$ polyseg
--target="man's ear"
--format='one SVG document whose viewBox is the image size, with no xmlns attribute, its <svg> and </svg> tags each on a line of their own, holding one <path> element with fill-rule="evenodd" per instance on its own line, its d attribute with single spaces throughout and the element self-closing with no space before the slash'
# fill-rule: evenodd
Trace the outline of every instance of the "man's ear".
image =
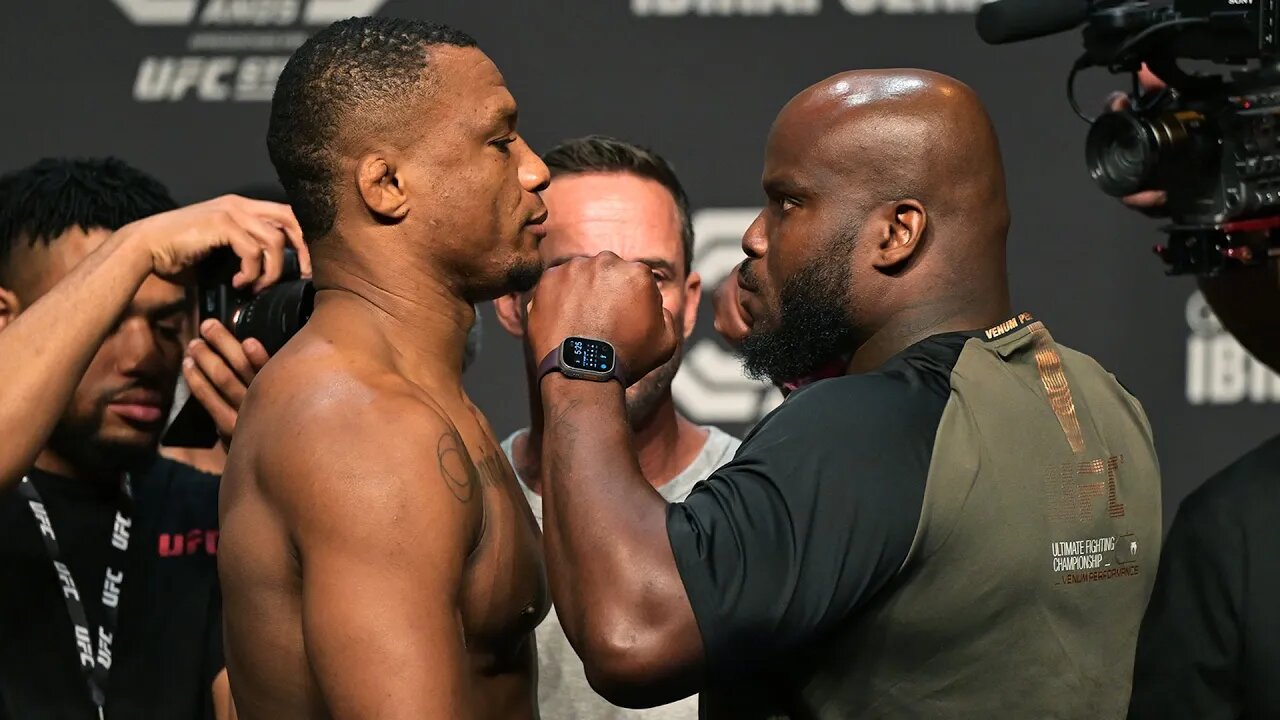
<svg viewBox="0 0 1280 720">
<path fill-rule="evenodd" d="M 702 293 L 702 279 L 696 271 L 690 271 L 685 283 L 685 294 L 684 317 L 677 319 L 683 322 L 683 332 L 686 339 L 690 337 L 695 327 Z"/>
<path fill-rule="evenodd" d="M 0 330 L 2 330 L 11 322 L 15 319 L 22 310 L 21 302 L 15 293 L 8 288 L 0 287 Z"/>
<path fill-rule="evenodd" d="M 887 208 L 888 216 L 885 231 L 880 239 L 873 262 L 874 267 L 883 270 L 889 270 L 903 266 L 920 247 L 927 224 L 927 217 L 925 209 L 919 201 L 912 199 L 897 200 Z"/>
<path fill-rule="evenodd" d="M 525 334 L 526 310 L 526 298 L 520 293 L 511 293 L 497 298 L 493 301 L 496 314 L 501 325 L 508 333 L 517 338 L 523 338 Z"/>
<path fill-rule="evenodd" d="M 360 194 L 367 208 L 379 217 L 395 220 L 402 220 L 409 212 L 408 198 L 404 185 L 404 179 L 397 171 L 396 167 L 385 155 L 370 154 L 359 158 L 356 170 L 356 180 Z"/>
</svg>

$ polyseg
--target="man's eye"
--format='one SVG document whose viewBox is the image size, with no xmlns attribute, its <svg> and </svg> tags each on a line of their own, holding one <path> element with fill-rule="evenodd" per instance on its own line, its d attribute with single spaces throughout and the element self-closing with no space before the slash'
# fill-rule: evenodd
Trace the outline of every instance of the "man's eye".
<svg viewBox="0 0 1280 720">
<path fill-rule="evenodd" d="M 491 144 L 500 149 L 502 152 L 506 153 L 510 152 L 509 146 L 515 142 L 516 138 L 513 136 L 511 137 L 503 138 L 492 141 Z"/>
<path fill-rule="evenodd" d="M 793 209 L 799 206 L 799 203 L 792 198 L 783 196 L 779 203 L 781 210 L 785 212 Z"/>
</svg>

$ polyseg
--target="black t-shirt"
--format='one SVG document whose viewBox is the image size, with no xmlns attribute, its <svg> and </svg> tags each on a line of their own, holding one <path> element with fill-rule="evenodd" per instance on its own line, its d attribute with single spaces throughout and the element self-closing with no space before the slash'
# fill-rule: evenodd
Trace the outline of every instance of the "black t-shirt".
<svg viewBox="0 0 1280 720">
<path fill-rule="evenodd" d="M 1246 720 L 1280 718 L 1280 439 L 1279 435 L 1238 460 L 1183 500 L 1164 544 L 1158 573 L 1139 637 L 1129 718 L 1136 720 Z"/>
<path fill-rule="evenodd" d="M 875 372 L 820 381 L 795 392 L 747 436 L 734 459 L 696 487 L 684 503 L 668 506 L 669 539 L 702 637 L 710 681 L 772 673 L 860 608 L 900 570 L 910 549 L 919 522 L 936 432 L 950 394 L 950 373 L 971 333 L 948 333 L 930 337 L 899 354 Z"/>
<path fill-rule="evenodd" d="M 106 718 L 212 718 L 211 682 L 223 665 L 221 637 L 221 604 L 216 571 L 218 478 L 161 457 L 133 476 L 132 525 L 106 697 Z M 98 717 L 76 651 L 73 626 L 52 564 L 27 501 L 14 488 L 0 497 L 0 720 L 91 720 Z M 116 551 L 109 545 L 120 495 L 117 487 L 92 484 L 33 471 L 29 474 L 47 510 L 64 560 L 71 571 L 94 633 L 103 616 L 101 599 L 106 565 Z"/>
</svg>

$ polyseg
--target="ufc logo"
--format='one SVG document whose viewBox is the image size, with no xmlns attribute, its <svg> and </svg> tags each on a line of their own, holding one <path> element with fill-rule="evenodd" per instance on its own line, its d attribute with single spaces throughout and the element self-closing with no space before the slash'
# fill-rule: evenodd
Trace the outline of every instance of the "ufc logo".
<svg viewBox="0 0 1280 720">
<path fill-rule="evenodd" d="M 52 539 L 56 539 L 54 533 L 47 511 L 42 503 L 37 501 L 29 501 L 29 505 L 38 521 L 42 535 L 44 535 Z"/>
<path fill-rule="evenodd" d="M 55 561 L 54 564 L 60 580 L 65 598 L 73 598 L 79 602 L 80 598 L 74 580 L 68 567 L 63 562 Z"/>
<path fill-rule="evenodd" d="M 119 572 L 109 568 L 106 571 L 102 600 L 103 605 L 107 607 L 114 608 L 118 606 L 120 595 L 120 585 L 124 576 L 123 572 Z"/>
<path fill-rule="evenodd" d="M 197 554 L 202 551 L 208 555 L 216 555 L 219 530 L 209 530 L 193 529 L 184 533 L 163 533 L 159 535 L 159 556 L 164 557 L 172 557 Z"/>
<path fill-rule="evenodd" d="M 112 545 L 117 549 L 123 551 L 127 550 L 129 539 L 129 529 L 131 525 L 131 520 L 118 512 L 116 515 L 112 537 Z"/>
<path fill-rule="evenodd" d="M 1051 519 L 1061 521 L 1075 521 L 1083 525 L 1094 518 L 1100 507 L 1104 505 L 1106 516 L 1113 518 L 1125 517 L 1125 505 L 1118 501 L 1117 476 L 1119 466 L 1123 463 L 1123 456 L 1113 456 L 1109 458 L 1060 465 L 1049 469 L 1045 479 L 1045 488 L 1048 499 L 1048 513 Z"/>
<path fill-rule="evenodd" d="M 90 633 L 87 627 L 76 625 L 75 630 L 76 642 L 79 653 L 79 658 L 82 665 L 87 668 L 94 668 L 94 657 Z"/>
<path fill-rule="evenodd" d="M 99 638 L 97 663 L 106 669 L 110 669 L 112 661 L 111 649 L 112 635 L 99 627 Z"/>
</svg>

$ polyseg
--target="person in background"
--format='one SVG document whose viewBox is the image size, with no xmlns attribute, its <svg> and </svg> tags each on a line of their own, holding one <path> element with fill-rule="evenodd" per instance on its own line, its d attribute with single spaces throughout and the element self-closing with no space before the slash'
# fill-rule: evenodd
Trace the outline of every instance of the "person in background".
<svg viewBox="0 0 1280 720">
<path fill-rule="evenodd" d="M 622 386 L 666 361 L 680 333 L 646 266 L 605 254 L 571 260 L 544 273 L 529 304 L 526 340 L 542 361 L 544 542 L 557 613 L 595 688 L 616 704 L 647 708 L 698 692 L 704 717 L 749 718 L 949 717 L 1118 718 L 1129 700 L 1132 652 L 1160 546 L 1160 479 L 1150 429 L 1139 403 L 1093 360 L 1057 343 L 1042 322 L 1010 310 L 1005 250 L 1009 219 L 998 143 L 990 119 L 972 90 L 952 78 L 917 69 L 843 72 L 800 92 L 778 115 L 767 142 L 762 183 L 768 202 L 742 240 L 748 260 L 737 281 L 752 323 L 741 350 L 750 371 L 777 381 L 809 376 L 842 354 L 851 356 L 844 375 L 799 387 L 747 436 L 734 459 L 697 486 L 684 503 L 669 503 L 646 482 L 631 444 Z M 594 358 L 617 358 L 594 376 L 560 371 L 577 348 Z"/>
<path fill-rule="evenodd" d="M 1280 558 L 1280 438 L 1278 434 L 1216 474 L 1181 502 L 1167 535 L 1156 580 L 1139 635 L 1129 713 L 1130 720 L 1249 720 L 1280 717 Z M 1280 260 L 1269 258 L 1263 263 L 1197 279 L 1202 293 L 1223 326 L 1259 361 L 1280 372 Z M 1125 205 L 1153 216 L 1161 216 L 1166 198 L 1162 191 L 1150 190 L 1123 198 Z M 1138 79 L 1143 92 L 1159 91 L 1164 84 L 1144 68 Z M 1124 109 L 1130 100 L 1122 95 L 1112 99 L 1111 109 Z"/>
<path fill-rule="evenodd" d="M 236 284 L 261 288 L 272 281 L 286 242 L 302 248 L 300 230 L 287 207 L 229 196 L 179 210 L 160 182 L 117 159 L 47 159 L 0 177 L 0 352 L 6 370 L 0 374 L 0 423 L 5 467 L 0 494 L 0 718 L 210 717 L 216 708 L 210 685 L 222 667 L 220 603 L 216 573 L 218 479 L 156 454 L 190 331 L 191 304 L 182 274 L 213 248 L 230 245 L 243 260 Z"/>
<path fill-rule="evenodd" d="M 671 358 L 627 389 L 625 403 L 632 440 L 644 478 L 668 502 L 682 502 L 696 484 L 732 458 L 740 442 L 717 428 L 697 425 L 677 411 L 670 386 L 680 367 L 682 342 L 694 329 L 702 289 L 700 276 L 691 270 L 694 240 L 687 196 L 671 165 L 652 151 L 618 139 L 592 136 L 565 141 L 542 155 L 553 179 L 542 195 L 548 209 L 546 235 L 538 247 L 546 267 L 555 267 L 577 257 L 591 257 L 605 251 L 649 267 L 667 310 L 680 322 L 681 337 Z M 589 720 L 649 718 L 697 720 L 698 711 L 696 695 L 672 704 L 645 710 L 626 709 L 613 705 L 593 691 L 553 609 L 536 630 L 539 661 L 539 709 L 544 717 Z M 540 525 L 543 519 L 542 431 L 545 423 L 536 372 L 537 360 L 524 342 L 524 362 L 529 384 L 530 426 L 513 433 L 501 444 Z M 523 339 L 526 331 L 528 293 L 513 293 L 494 301 L 499 321 L 510 334 Z"/>
</svg>

